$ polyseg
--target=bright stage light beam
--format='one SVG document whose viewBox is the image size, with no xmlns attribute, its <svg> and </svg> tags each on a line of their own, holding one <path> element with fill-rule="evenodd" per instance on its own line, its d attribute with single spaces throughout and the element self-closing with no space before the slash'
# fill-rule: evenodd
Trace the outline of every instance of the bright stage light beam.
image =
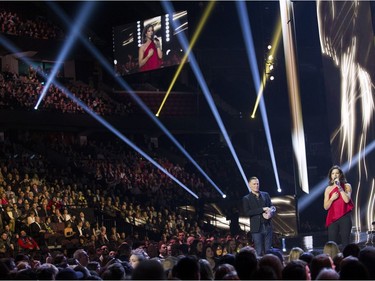
<svg viewBox="0 0 375 281">
<path fill-rule="evenodd" d="M 282 29 L 283 36 L 284 50 L 289 99 L 292 121 L 292 141 L 294 154 L 296 162 L 296 166 L 298 173 L 299 185 L 304 192 L 309 193 L 309 188 L 307 164 L 303 120 L 299 89 L 299 84 L 296 54 L 294 43 L 293 28 L 292 2 L 288 0 L 280 0 L 280 9 Z"/>
<path fill-rule="evenodd" d="M 216 2 L 217 1 L 210 1 L 205 10 L 201 20 L 193 36 L 190 44 L 182 59 L 174 76 L 170 84 L 163 100 L 156 114 L 157 117 L 159 117 L 161 111 L 172 89 L 175 84 L 177 79 L 179 76 L 186 61 L 200 34 L 207 20 L 213 9 Z"/>
<path fill-rule="evenodd" d="M 68 53 L 71 49 L 73 45 L 76 41 L 77 37 L 91 12 L 94 7 L 95 1 L 91 2 L 92 1 L 87 1 L 81 6 L 80 13 L 77 15 L 75 23 L 70 25 L 71 29 L 70 33 L 67 37 L 66 41 L 62 47 L 56 60 L 56 63 L 52 69 L 44 86 L 41 94 L 34 109 L 37 109 L 45 96 L 51 84 L 59 70 L 65 59 Z"/>
<path fill-rule="evenodd" d="M 243 36 L 245 42 L 249 63 L 251 68 L 254 85 L 256 90 L 258 89 L 258 97 L 260 101 L 260 105 L 263 124 L 265 131 L 268 146 L 275 177 L 278 192 L 281 192 L 281 188 L 277 169 L 275 156 L 272 141 L 268 120 L 266 109 L 264 102 L 264 100 L 260 98 L 262 92 L 265 84 L 264 77 L 261 85 L 258 68 L 253 39 L 250 27 L 249 17 L 247 13 L 247 8 L 245 2 L 241 1 L 236 2 L 237 11 L 241 25 Z"/>
<path fill-rule="evenodd" d="M 85 104 L 80 100 L 73 95 L 70 91 L 63 86 L 57 81 L 53 81 L 53 84 L 58 88 L 69 98 L 100 123 L 113 133 L 132 148 L 140 154 L 150 162 L 156 167 L 168 176 L 186 191 L 194 197 L 194 198 L 199 199 L 199 197 L 192 191 L 170 173 L 163 167 L 136 145 L 123 135 L 103 118 L 92 110 Z M 0 45 L 2 45 L 15 54 L 19 53 L 19 50 L 7 39 L 4 36 L 0 35 Z M 31 61 L 25 57 L 21 57 L 17 57 L 28 65 L 32 65 Z M 41 71 L 36 70 L 39 74 L 46 78 L 48 76 Z"/>
<path fill-rule="evenodd" d="M 190 64 L 204 95 L 218 125 L 232 155 L 241 174 L 246 186 L 249 191 L 251 191 L 248 185 L 248 182 L 244 172 L 237 155 L 231 142 L 229 136 L 221 118 L 219 114 L 209 90 L 206 82 L 195 58 L 193 52 L 189 53 Z M 189 45 L 185 35 L 183 33 L 179 33 L 177 37 L 180 43 L 183 47 L 186 53 L 187 49 L 188 51 Z M 162 5 L 167 13 L 173 14 L 173 10 L 172 4 L 168 1 L 161 1 Z M 173 24 L 175 29 L 177 24 L 174 20 Z"/>
<path fill-rule="evenodd" d="M 104 56 L 85 38 L 81 35 L 79 35 L 79 38 L 86 47 L 98 60 L 106 71 L 113 76 L 113 77 L 119 84 L 124 89 L 130 94 L 132 98 L 144 111 L 158 126 L 176 146 L 191 162 L 206 179 L 220 194 L 222 197 L 224 193 L 221 190 L 213 181 L 207 174 L 192 157 L 169 131 L 151 111 L 142 100 L 131 88 L 123 79 L 115 75 L 112 68 Z M 70 24 L 69 18 L 52 2 L 48 2 L 51 9 L 64 21 L 66 25 Z"/>
</svg>

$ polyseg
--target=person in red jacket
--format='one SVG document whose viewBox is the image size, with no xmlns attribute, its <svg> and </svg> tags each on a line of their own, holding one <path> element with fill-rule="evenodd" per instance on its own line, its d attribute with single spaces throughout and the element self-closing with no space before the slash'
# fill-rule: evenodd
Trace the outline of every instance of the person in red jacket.
<svg viewBox="0 0 375 281">
<path fill-rule="evenodd" d="M 39 246 L 33 238 L 27 235 L 25 230 L 21 230 L 20 235 L 20 236 L 18 239 L 18 244 L 20 249 L 27 251 L 35 250 L 39 250 L 40 249 Z"/>
</svg>

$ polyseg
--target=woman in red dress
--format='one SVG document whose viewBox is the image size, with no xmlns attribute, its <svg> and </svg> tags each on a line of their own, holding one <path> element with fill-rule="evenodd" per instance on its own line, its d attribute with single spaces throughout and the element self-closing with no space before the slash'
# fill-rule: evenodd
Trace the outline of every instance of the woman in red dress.
<svg viewBox="0 0 375 281">
<path fill-rule="evenodd" d="M 138 60 L 140 71 L 146 71 L 159 68 L 161 66 L 163 55 L 160 42 L 154 35 L 154 29 L 153 25 L 149 24 L 144 27 L 142 34 L 142 38 L 143 42 L 139 49 Z"/>
<path fill-rule="evenodd" d="M 353 208 L 353 203 L 351 199 L 351 194 L 352 190 L 351 185 L 347 182 L 344 174 L 342 170 L 339 166 L 333 166 L 329 171 L 328 175 L 329 183 L 325 190 L 324 197 L 324 209 L 328 211 L 326 219 L 326 227 L 328 227 L 328 240 L 336 242 L 338 245 L 339 236 L 341 239 L 342 248 L 343 247 L 350 243 L 350 235 L 352 226 L 351 211 Z"/>
</svg>

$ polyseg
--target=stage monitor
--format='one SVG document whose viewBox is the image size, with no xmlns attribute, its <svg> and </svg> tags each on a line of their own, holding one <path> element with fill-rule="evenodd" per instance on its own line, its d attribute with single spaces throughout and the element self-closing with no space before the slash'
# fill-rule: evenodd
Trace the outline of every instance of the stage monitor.
<svg viewBox="0 0 375 281">
<path fill-rule="evenodd" d="M 114 27 L 113 30 L 113 41 L 114 63 L 115 70 L 118 75 L 123 76 L 135 73 L 152 71 L 156 69 L 164 68 L 180 64 L 184 55 L 184 51 L 179 42 L 177 36 L 180 32 L 184 32 L 187 39 L 188 21 L 188 16 L 187 11 L 180 11 L 173 14 L 167 14 L 158 16 L 144 20 L 140 20 L 132 23 Z M 153 42 L 162 51 L 162 58 L 157 58 L 158 61 L 146 68 L 139 66 L 139 50 L 143 43 L 143 38 L 144 28 L 149 25 L 152 25 L 154 32 L 152 36 Z M 172 21 L 176 23 L 177 28 L 173 28 L 174 25 Z"/>
</svg>

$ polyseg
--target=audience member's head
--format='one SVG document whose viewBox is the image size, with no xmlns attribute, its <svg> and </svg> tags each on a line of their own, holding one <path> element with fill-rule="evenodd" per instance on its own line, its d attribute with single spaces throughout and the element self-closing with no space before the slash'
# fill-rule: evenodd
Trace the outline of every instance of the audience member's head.
<svg viewBox="0 0 375 281">
<path fill-rule="evenodd" d="M 280 249 L 276 248 L 272 248 L 270 249 L 265 253 L 268 254 L 272 254 L 278 257 L 282 264 L 284 264 L 284 260 L 282 251 Z"/>
<path fill-rule="evenodd" d="M 91 274 L 89 270 L 85 267 L 81 265 L 78 265 L 74 267 L 74 271 L 78 272 L 78 274 L 82 273 L 83 275 L 83 277 L 79 279 L 87 279 Z"/>
<path fill-rule="evenodd" d="M 20 254 L 17 254 L 14 260 L 14 261 L 16 265 L 21 261 L 29 262 L 30 259 L 28 255 L 22 253 L 18 253 Z"/>
<path fill-rule="evenodd" d="M 301 254 L 299 258 L 299 260 L 305 261 L 308 265 L 310 265 L 312 260 L 314 256 L 313 253 L 309 252 L 305 252 Z"/>
<path fill-rule="evenodd" d="M 240 279 L 234 267 L 235 266 L 233 266 L 229 264 L 223 264 L 219 266 L 218 267 L 215 272 L 215 280 L 238 280 Z"/>
<path fill-rule="evenodd" d="M 366 267 L 369 273 L 370 277 L 370 279 L 375 280 L 375 248 L 372 246 L 366 246 L 365 248 L 361 249 L 361 250 L 358 257 L 359 261 Z"/>
<path fill-rule="evenodd" d="M 52 264 L 45 263 L 45 264 L 40 265 L 36 270 L 36 272 L 38 280 L 55 280 L 55 278 L 57 274 L 59 271 L 57 267 Z"/>
<path fill-rule="evenodd" d="M 203 280 L 213 280 L 214 278 L 214 276 L 213 271 L 209 262 L 205 259 L 201 259 L 199 260 L 200 270 L 200 279 Z"/>
<path fill-rule="evenodd" d="M 1 280 L 6 280 L 11 278 L 8 277 L 8 273 L 9 274 L 11 270 L 10 269 L 6 264 L 3 260 L 2 262 L 3 258 L 0 262 L 0 272 L 2 272 L 1 276 L 0 277 Z"/>
<path fill-rule="evenodd" d="M 278 278 L 276 272 L 275 274 L 275 270 L 271 267 L 267 265 L 259 267 L 258 268 L 253 274 L 252 277 L 253 280 L 279 280 L 282 278 Z"/>
<path fill-rule="evenodd" d="M 290 250 L 288 260 L 289 262 L 295 260 L 299 259 L 299 258 L 304 251 L 299 247 L 294 247 Z"/>
<path fill-rule="evenodd" d="M 147 259 L 146 258 L 143 254 L 138 253 L 134 253 L 134 251 L 131 255 L 129 260 L 130 264 L 134 270 L 139 264 L 139 263 Z"/>
<path fill-rule="evenodd" d="M 369 279 L 369 274 L 367 268 L 355 257 L 349 256 L 345 258 L 344 258 L 341 263 L 341 269 L 339 273 L 341 281 L 342 280 L 365 280 Z M 375 264 L 372 265 L 375 266 Z"/>
<path fill-rule="evenodd" d="M 175 257 L 172 256 L 168 257 L 162 261 L 162 265 L 165 271 L 172 270 L 173 267 L 177 264 L 178 260 L 176 257 Z"/>
<path fill-rule="evenodd" d="M 235 262 L 235 256 L 232 254 L 226 254 L 222 256 L 221 256 L 218 261 L 217 263 L 218 265 L 225 264 L 230 264 L 234 266 Z"/>
<path fill-rule="evenodd" d="M 332 241 L 328 241 L 324 246 L 323 251 L 323 253 L 328 255 L 333 259 L 336 255 L 340 253 L 339 247 L 338 246 L 336 242 Z"/>
<path fill-rule="evenodd" d="M 141 262 L 140 262 L 138 266 L 133 270 L 132 275 L 132 280 L 165 280 L 166 278 L 165 273 L 163 267 L 159 261 L 155 260 L 145 260 Z"/>
<path fill-rule="evenodd" d="M 87 253 L 84 249 L 79 249 L 75 251 L 73 255 L 73 258 L 77 260 L 79 264 L 86 267 L 88 265 L 89 261 L 89 257 Z"/>
<path fill-rule="evenodd" d="M 20 261 L 17 263 L 17 267 L 16 267 L 18 271 L 31 268 L 31 264 L 30 266 L 29 262 L 24 261 Z"/>
<path fill-rule="evenodd" d="M 321 270 L 316 278 L 316 280 L 338 280 L 340 276 L 339 275 L 334 269 L 330 268 L 323 268 Z"/>
<path fill-rule="evenodd" d="M 339 253 L 334 257 L 332 259 L 335 266 L 335 271 L 338 272 L 340 271 L 341 267 L 341 262 L 343 259 L 343 257 L 342 253 Z"/>
<path fill-rule="evenodd" d="M 266 254 L 260 258 L 258 265 L 259 265 L 259 268 L 266 267 L 268 266 L 269 267 L 273 270 L 276 276 L 276 279 L 281 279 L 282 277 L 283 264 L 282 263 L 278 257 L 272 254 Z M 266 273 L 266 270 L 263 272 Z"/>
<path fill-rule="evenodd" d="M 128 261 L 131 255 L 132 248 L 128 243 L 124 242 L 118 247 L 117 252 L 118 257 L 120 260 L 124 260 Z"/>
<path fill-rule="evenodd" d="M 200 270 L 198 260 L 193 256 L 185 256 L 187 257 L 182 257 L 177 263 L 173 269 L 173 277 L 177 278 L 181 280 L 199 280 L 200 278 Z"/>
<path fill-rule="evenodd" d="M 55 280 L 76 280 L 83 279 L 83 275 L 82 273 L 78 271 L 74 271 L 72 268 L 68 267 L 67 268 L 63 268 L 59 269 L 59 271 L 56 275 Z"/>
<path fill-rule="evenodd" d="M 115 262 L 107 267 L 104 271 L 101 276 L 103 280 L 125 280 L 126 277 L 125 270 L 121 263 L 117 262 Z"/>
<path fill-rule="evenodd" d="M 357 257 L 359 256 L 360 248 L 357 243 L 351 243 L 347 245 L 346 245 L 343 250 L 342 253 L 344 258 L 350 256 Z"/>
<path fill-rule="evenodd" d="M 37 280 L 37 276 L 34 270 L 30 268 L 25 268 L 27 269 L 17 270 L 14 276 L 14 280 Z"/>
<path fill-rule="evenodd" d="M 256 255 L 253 248 L 249 247 L 245 247 L 240 250 L 240 251 L 236 256 L 235 260 L 235 264 L 234 266 L 240 279 L 243 280 L 248 280 L 252 278 L 253 273 L 257 270 L 258 266 L 257 256 Z"/>
<path fill-rule="evenodd" d="M 9 270 L 12 270 L 16 268 L 16 264 L 14 260 L 15 259 L 8 257 L 10 258 L 1 258 L 0 260 L 0 264 L 4 264 Z"/>
<path fill-rule="evenodd" d="M 310 271 L 308 264 L 304 261 L 300 260 L 295 260 L 288 263 L 287 263 L 282 272 L 282 279 L 285 280 L 311 280 Z"/>
<path fill-rule="evenodd" d="M 91 271 L 95 271 L 95 272 L 99 273 L 101 268 L 100 263 L 96 261 L 90 261 L 87 266 L 87 269 Z"/>
<path fill-rule="evenodd" d="M 323 268 L 330 268 L 334 269 L 334 265 L 332 260 L 330 256 L 326 254 L 319 254 L 312 259 L 310 267 L 311 275 L 311 279 L 314 280 L 315 280 L 319 273 Z"/>
<path fill-rule="evenodd" d="M 67 259 L 64 254 L 61 253 L 57 254 L 54 258 L 54 265 L 58 267 L 64 268 L 67 267 L 68 263 L 67 265 Z"/>
</svg>

